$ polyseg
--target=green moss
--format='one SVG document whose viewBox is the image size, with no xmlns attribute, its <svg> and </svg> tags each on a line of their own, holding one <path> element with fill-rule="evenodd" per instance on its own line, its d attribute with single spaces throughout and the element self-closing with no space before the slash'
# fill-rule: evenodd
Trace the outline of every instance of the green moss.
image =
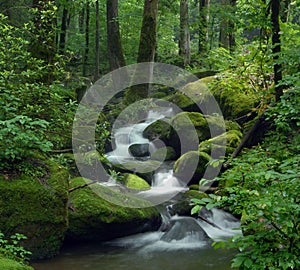
<svg viewBox="0 0 300 270">
<path fill-rule="evenodd" d="M 7 270 L 33 270 L 33 268 L 29 266 L 24 265 L 19 262 L 16 261 L 8 258 L 2 257 L 0 253 L 0 269 Z"/>
<path fill-rule="evenodd" d="M 157 120 L 148 126 L 143 132 L 143 136 L 149 139 L 150 140 L 159 139 L 166 142 L 168 139 L 171 128 L 167 121 L 168 120 Z"/>
<path fill-rule="evenodd" d="M 41 258 L 50 257 L 56 255 L 61 247 L 68 224 L 67 220 L 67 206 L 68 196 L 67 191 L 68 183 L 68 175 L 64 168 L 52 163 L 48 163 L 50 177 L 40 182 L 36 179 L 23 175 L 11 181 L 0 178 L 0 214 L 1 218 L 0 229 L 4 234 L 9 235 L 17 232 L 26 235 L 28 239 L 24 241 L 24 247 L 33 253 L 31 258 Z"/>
<path fill-rule="evenodd" d="M 145 190 L 150 189 L 150 186 L 145 180 L 138 176 L 134 174 L 125 174 L 124 182 L 125 186 L 129 188 L 129 189 L 138 190 Z"/>
<path fill-rule="evenodd" d="M 174 160 L 176 158 L 176 154 L 175 150 L 171 147 L 162 147 L 164 148 L 160 148 L 151 154 L 151 159 L 155 160 L 164 161 Z"/>
<path fill-rule="evenodd" d="M 151 207 L 151 203 L 124 193 L 124 189 L 117 193 L 117 191 L 101 185 L 95 184 L 92 188 L 88 187 L 76 190 L 70 194 L 70 200 L 74 210 L 69 213 L 69 229 L 67 235 L 69 239 L 76 240 L 92 240 L 99 241 L 106 240 L 139 232 L 155 228 L 160 225 L 160 216 L 156 208 Z M 85 183 L 84 178 L 76 178 L 71 180 L 71 187 L 79 186 Z M 126 207 L 126 206 L 134 205 L 141 208 Z"/>
<path fill-rule="evenodd" d="M 221 153 L 224 148 L 224 143 L 226 139 L 226 153 L 229 154 L 233 153 L 233 152 L 240 143 L 242 137 L 242 133 L 240 131 L 236 130 L 230 130 L 230 131 L 205 141 L 201 142 L 199 145 L 199 151 L 204 151 L 202 152 L 210 153 L 213 146 L 215 150 L 220 150 Z"/>
<path fill-rule="evenodd" d="M 207 153 L 195 151 L 189 151 L 180 157 L 175 163 L 173 169 L 176 176 L 185 181 L 185 183 L 194 184 L 198 184 L 204 173 L 208 164 L 210 157 Z"/>
<path fill-rule="evenodd" d="M 237 119 L 247 114 L 252 111 L 252 110 L 259 101 L 259 95 L 252 91 L 248 91 L 250 86 L 244 83 L 246 82 L 231 81 L 227 78 L 223 78 L 222 81 L 216 81 L 211 85 L 210 89 L 212 93 L 217 101 L 221 109 L 223 114 L 226 119 Z"/>
</svg>

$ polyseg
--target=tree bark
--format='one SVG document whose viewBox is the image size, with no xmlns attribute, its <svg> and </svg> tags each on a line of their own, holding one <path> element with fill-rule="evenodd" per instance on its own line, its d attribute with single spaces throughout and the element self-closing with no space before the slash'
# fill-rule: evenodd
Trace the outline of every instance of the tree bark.
<svg viewBox="0 0 300 270">
<path fill-rule="evenodd" d="M 180 0 L 180 29 L 179 50 L 179 55 L 182 56 L 183 60 L 183 65 L 186 66 L 190 64 L 190 41 L 189 20 L 189 15 L 188 0 Z"/>
<path fill-rule="evenodd" d="M 154 62 L 155 52 L 156 52 L 157 38 L 157 27 L 158 5 L 158 0 L 144 0 L 144 7 L 143 20 L 141 29 L 140 38 L 139 48 L 137 60 L 138 63 L 145 62 Z"/>
<path fill-rule="evenodd" d="M 107 14 L 107 36 L 108 48 L 109 56 L 110 70 L 112 71 L 121 67 L 125 66 L 126 64 L 124 56 L 123 51 L 120 34 L 118 18 L 118 0 L 107 0 L 106 2 Z"/>
<path fill-rule="evenodd" d="M 95 72 L 94 79 L 95 81 L 99 79 L 100 73 L 100 67 L 99 69 L 100 62 L 99 64 L 100 58 L 100 48 L 99 44 L 100 38 L 99 19 L 99 0 L 97 0 L 96 3 L 96 26 L 95 43 Z"/>
<path fill-rule="evenodd" d="M 270 4 L 271 10 L 272 35 L 272 50 L 274 65 L 274 75 L 275 91 L 275 95 L 276 101 L 279 101 L 283 93 L 283 86 L 279 84 L 282 79 L 282 64 L 278 63 L 279 57 L 280 52 L 281 54 L 281 49 L 280 28 L 279 18 L 280 10 L 280 1 L 278 0 L 271 0 Z"/>
<path fill-rule="evenodd" d="M 198 45 L 198 53 L 201 53 L 206 51 L 208 47 L 208 30 L 209 14 L 209 10 L 210 0 L 199 0 L 199 21 L 198 32 L 199 36 Z"/>
<path fill-rule="evenodd" d="M 158 6 L 158 0 L 145 0 L 144 5 L 143 20 L 141 29 L 140 38 L 139 48 L 137 60 L 138 63 L 147 62 L 154 62 L 156 52 L 157 44 L 157 28 Z M 133 85 L 126 93 L 124 102 L 126 106 L 127 105 L 135 102 L 135 101 L 147 98 L 149 89 L 149 84 Z M 149 64 L 149 70 L 136 70 L 135 76 L 146 76 L 150 79 L 153 73 L 153 69 Z"/>
<path fill-rule="evenodd" d="M 60 54 L 64 54 L 65 50 L 66 40 L 67 29 L 68 15 L 68 11 L 66 7 L 64 7 L 63 10 L 61 25 L 61 31 L 59 41 L 59 50 Z"/>
<path fill-rule="evenodd" d="M 219 46 L 228 49 L 231 53 L 233 50 L 235 45 L 234 28 L 234 22 L 226 16 L 226 18 L 223 14 L 220 23 L 219 45 Z M 236 0 L 221 0 L 221 4 L 223 5 L 224 9 L 225 10 L 229 10 L 226 12 L 233 14 L 234 8 L 236 5 Z"/>
</svg>

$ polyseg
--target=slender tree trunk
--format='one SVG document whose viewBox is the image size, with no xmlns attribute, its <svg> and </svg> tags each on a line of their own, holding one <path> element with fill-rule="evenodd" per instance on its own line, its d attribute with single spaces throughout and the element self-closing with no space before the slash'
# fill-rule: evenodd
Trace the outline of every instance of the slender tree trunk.
<svg viewBox="0 0 300 270">
<path fill-rule="evenodd" d="M 154 62 L 157 46 L 157 28 L 158 6 L 158 0 L 145 0 L 144 5 L 143 20 L 141 29 L 140 38 L 139 48 L 137 60 L 138 63 L 147 62 Z M 149 88 L 149 84 L 144 84 L 132 86 L 126 93 L 124 103 L 127 105 L 132 103 L 138 100 L 146 98 L 148 95 Z M 149 70 L 136 70 L 135 76 L 146 76 L 150 79 L 153 73 L 153 70 L 149 64 Z"/>
<path fill-rule="evenodd" d="M 84 33 L 84 22 L 85 12 L 85 8 L 83 7 L 80 12 L 79 15 L 78 19 L 78 23 L 79 33 L 82 34 Z"/>
<path fill-rule="evenodd" d="M 188 0 L 180 0 L 180 29 L 179 50 L 179 54 L 181 57 L 182 55 L 184 67 L 185 66 L 190 64 L 190 41 L 189 20 L 189 15 Z"/>
<path fill-rule="evenodd" d="M 83 63 L 83 76 L 86 77 L 88 72 L 88 65 L 89 47 L 89 37 L 90 19 L 90 8 L 89 3 L 87 0 L 85 10 L 86 15 L 85 20 L 85 47 Z"/>
<path fill-rule="evenodd" d="M 110 69 L 111 71 L 119 68 L 126 65 L 122 47 L 119 27 L 118 16 L 118 0 L 108 0 L 106 1 L 107 15 L 107 37 L 108 47 L 109 57 Z"/>
<path fill-rule="evenodd" d="M 209 14 L 209 10 L 210 0 L 199 0 L 199 26 L 198 31 L 199 35 L 198 46 L 198 53 L 201 53 L 206 51 L 208 47 L 208 30 Z"/>
<path fill-rule="evenodd" d="M 233 21 L 227 18 L 231 16 L 226 17 L 222 16 L 220 23 L 220 29 L 219 42 L 219 46 L 227 49 L 231 51 L 232 52 L 235 46 L 234 28 L 235 26 Z M 229 13 L 233 14 L 236 4 L 236 0 L 221 0 L 221 3 L 226 11 L 227 9 Z"/>
<path fill-rule="evenodd" d="M 279 84 L 282 79 L 282 66 L 279 62 L 278 64 L 279 56 L 281 49 L 280 28 L 279 18 L 280 10 L 280 1 L 278 0 L 271 0 L 270 4 L 271 6 L 271 12 L 272 34 L 272 50 L 274 63 L 274 75 L 275 91 L 276 101 L 279 101 L 283 93 L 283 86 Z"/>
<path fill-rule="evenodd" d="M 66 7 L 64 7 L 63 10 L 61 25 L 61 31 L 59 41 L 59 52 L 62 54 L 64 54 L 65 50 L 66 40 L 67 29 L 68 17 L 68 11 Z"/>
<path fill-rule="evenodd" d="M 100 45 L 99 47 L 100 40 L 100 36 L 99 19 L 99 0 L 97 0 L 96 3 L 96 27 L 95 44 L 95 71 L 94 80 L 97 81 L 100 75 L 100 67 L 99 69 L 100 62 L 99 64 L 100 58 Z"/>
</svg>

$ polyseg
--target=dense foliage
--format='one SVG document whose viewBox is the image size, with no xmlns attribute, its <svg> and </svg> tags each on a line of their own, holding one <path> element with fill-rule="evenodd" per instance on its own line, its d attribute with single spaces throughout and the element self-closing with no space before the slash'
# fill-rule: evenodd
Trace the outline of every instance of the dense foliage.
<svg viewBox="0 0 300 270">
<path fill-rule="evenodd" d="M 232 266 L 242 269 L 299 269 L 300 217 L 299 197 L 300 107 L 299 61 L 300 55 L 300 0 L 291 1 L 259 0 L 218 1 L 194 1 L 189 0 L 189 25 L 191 61 L 185 65 L 186 69 L 202 77 L 206 74 L 218 74 L 218 80 L 210 81 L 209 86 L 221 105 L 225 104 L 224 115 L 231 120 L 239 121 L 245 130 L 251 128 L 253 118 L 265 112 L 267 121 L 270 126 L 267 137 L 257 146 L 244 150 L 239 158 L 225 160 L 228 168 L 218 179 L 219 187 L 217 192 L 202 200 L 194 199 L 193 214 L 203 207 L 224 207 L 241 217 L 244 235 L 235 237 L 228 243 L 214 243 L 215 247 L 228 245 L 239 249 L 239 253 L 235 256 Z M 49 159 L 69 169 L 69 173 L 77 175 L 71 150 L 72 123 L 78 103 L 88 87 L 98 78 L 95 74 L 95 65 L 100 62 L 100 75 L 109 72 L 109 59 L 107 39 L 106 8 L 95 0 L 54 0 L 44 1 L 18 0 L 14 1 L 1 1 L 0 6 L 0 173 L 2 181 L 11 181 L 22 174 L 47 187 L 48 166 L 45 161 Z M 155 61 L 183 66 L 183 57 L 179 55 L 180 25 L 180 1 L 160 0 L 158 14 L 157 45 L 155 56 Z M 127 64 L 135 63 L 137 59 L 142 22 L 144 0 L 119 0 L 119 15 L 115 20 L 119 21 L 122 47 Z M 105 108 L 106 112 L 100 115 L 96 127 L 96 143 L 97 151 L 88 153 L 87 162 L 94 162 L 96 157 L 102 159 L 109 138 L 112 119 L 124 108 L 121 95 Z M 0 232 L 0 255 L 24 261 L 29 253 L 18 245 L 19 240 L 24 240 L 22 235 L 16 234 L 7 239 Z M 272 18 L 272 4 L 279 3 L 280 44 L 273 43 L 274 29 Z M 236 97 L 236 93 L 246 106 L 252 108 L 252 112 L 232 113 L 236 103 L 229 103 L 227 97 Z M 274 96 L 276 88 L 283 86 L 284 94 L 276 105 Z M 128 115 L 128 122 L 133 120 L 142 108 L 130 107 L 131 111 Z M 280 66 L 282 81 L 275 81 L 274 66 Z M 165 97 L 167 91 L 152 94 Z M 282 50 L 273 53 L 278 44 Z M 110 174 L 117 174 L 113 169 Z"/>
<path fill-rule="evenodd" d="M 233 259 L 232 267 L 238 267 L 242 269 L 298 269 L 300 265 L 299 255 L 300 245 L 300 200 L 299 195 L 300 181 L 299 165 L 300 159 L 299 152 L 300 138 L 299 134 L 300 120 L 300 93 L 299 85 L 283 95 L 280 103 L 270 108 L 267 113 L 268 117 L 272 122 L 273 129 L 261 145 L 244 151 L 241 157 L 227 161 L 231 168 L 224 173 L 217 179 L 222 187 L 217 194 L 212 194 L 209 198 L 202 200 L 194 200 L 195 206 L 192 212 L 197 212 L 204 205 L 209 208 L 214 207 L 225 207 L 242 218 L 242 227 L 244 236 L 237 235 L 228 243 L 214 243 L 215 247 L 229 246 L 238 248 L 240 252 Z"/>
</svg>

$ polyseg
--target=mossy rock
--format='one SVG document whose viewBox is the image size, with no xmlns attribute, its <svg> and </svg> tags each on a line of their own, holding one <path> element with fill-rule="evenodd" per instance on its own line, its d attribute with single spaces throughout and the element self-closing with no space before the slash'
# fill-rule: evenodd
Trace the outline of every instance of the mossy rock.
<svg viewBox="0 0 300 270">
<path fill-rule="evenodd" d="M 205 117 L 203 114 L 195 112 L 183 112 L 174 116 L 171 120 L 172 132 L 171 130 L 169 144 L 174 148 L 177 154 L 186 152 L 190 150 L 194 150 L 198 147 L 194 147 L 200 142 L 210 138 L 211 136 L 210 128 L 212 128 L 215 136 L 221 134 L 225 131 L 223 120 L 216 116 L 209 116 Z M 184 146 L 187 149 L 183 149 Z"/>
<path fill-rule="evenodd" d="M 78 189 L 70 193 L 70 200 L 73 210 L 69 212 L 69 228 L 67 234 L 67 239 L 75 241 L 104 241 L 119 237 L 133 234 L 150 230 L 155 230 L 161 225 L 161 218 L 159 213 L 156 208 L 152 206 L 150 202 L 131 196 L 122 192 L 117 192 L 112 189 L 95 183 L 93 186 Z M 71 187 L 76 187 L 85 184 L 84 178 L 76 178 L 71 180 Z M 134 205 L 141 208 L 126 207 L 126 206 Z"/>
<path fill-rule="evenodd" d="M 248 84 L 242 81 L 240 82 L 232 82 L 227 78 L 225 77 L 214 81 L 211 85 L 210 90 L 214 96 L 220 107 L 222 111 L 224 118 L 229 119 L 238 119 L 250 113 L 259 101 L 260 97 L 253 91 L 248 89 L 252 87 Z"/>
<path fill-rule="evenodd" d="M 146 181 L 142 178 L 134 174 L 129 174 L 129 173 L 124 175 L 124 179 L 123 184 L 128 188 L 134 190 L 147 190 L 151 188 L 147 181 Z"/>
<path fill-rule="evenodd" d="M 67 209 L 68 195 L 68 173 L 64 168 L 52 162 L 47 161 L 43 161 L 48 168 L 49 178 L 43 179 L 43 183 L 29 176 L 22 175 L 15 179 L 8 181 L 4 177 L 0 177 L 0 214 L 1 218 L 0 229 L 5 235 L 11 235 L 15 233 L 21 233 L 27 236 L 28 239 L 23 241 L 22 244 L 26 249 L 32 252 L 32 259 L 38 259 L 52 257 L 58 253 L 62 245 L 68 225 L 68 213 Z"/>
<path fill-rule="evenodd" d="M 174 104 L 184 111 L 195 112 L 200 112 L 204 110 L 210 112 L 210 106 L 208 106 L 213 98 L 212 94 L 209 91 L 208 87 L 208 83 L 214 80 L 214 76 L 203 78 L 194 82 L 189 83 L 186 85 L 179 91 L 174 94 L 167 96 L 165 100 Z"/>
<path fill-rule="evenodd" d="M 133 173 L 138 175 L 144 179 L 149 183 L 151 183 L 152 177 L 155 171 L 155 170 L 159 168 L 161 164 L 161 162 L 157 160 L 147 160 L 145 161 L 137 161 L 127 162 L 120 164 L 113 164 L 113 168 L 117 171 L 121 172 L 122 173 Z"/>
<path fill-rule="evenodd" d="M 12 259 L 3 257 L 0 253 L 0 269 L 7 270 L 33 270 L 35 269 L 30 266 L 28 266 L 21 263 Z"/>
<path fill-rule="evenodd" d="M 151 154 L 151 158 L 152 160 L 165 161 L 175 160 L 177 156 L 175 151 L 172 147 L 168 146 L 169 147 L 163 147 L 158 149 Z"/>
<path fill-rule="evenodd" d="M 146 130 L 143 131 L 143 135 L 146 139 L 147 138 L 152 141 L 156 139 L 163 140 L 161 141 L 167 142 L 169 137 L 170 129 L 171 131 L 171 126 L 168 124 L 169 120 L 165 119 L 163 120 L 158 120 L 154 122 L 144 129 Z"/>
<path fill-rule="evenodd" d="M 186 216 L 190 216 L 191 214 L 191 209 L 194 207 L 191 205 L 191 201 L 193 198 L 200 199 L 207 198 L 208 196 L 207 194 L 198 190 L 189 190 L 183 194 L 181 200 L 178 202 L 172 205 L 172 207 L 170 210 L 170 214 L 173 215 L 177 214 L 179 215 Z"/>
<path fill-rule="evenodd" d="M 227 132 L 218 136 L 207 140 L 200 143 L 199 146 L 199 151 L 205 152 L 209 154 L 211 153 L 212 148 L 214 148 L 215 154 L 216 156 L 219 152 L 221 156 L 224 152 L 224 150 L 226 150 L 226 154 L 230 154 L 233 153 L 240 143 L 242 137 L 242 133 L 240 131 L 236 130 L 231 130 Z M 226 139 L 226 145 L 225 147 L 224 143 Z"/>
<path fill-rule="evenodd" d="M 210 157 L 207 153 L 195 151 L 189 151 L 180 157 L 175 163 L 173 168 L 175 176 L 182 180 L 183 181 L 187 184 L 199 184 L 199 182 L 202 177 L 203 176 L 208 164 Z"/>
</svg>

